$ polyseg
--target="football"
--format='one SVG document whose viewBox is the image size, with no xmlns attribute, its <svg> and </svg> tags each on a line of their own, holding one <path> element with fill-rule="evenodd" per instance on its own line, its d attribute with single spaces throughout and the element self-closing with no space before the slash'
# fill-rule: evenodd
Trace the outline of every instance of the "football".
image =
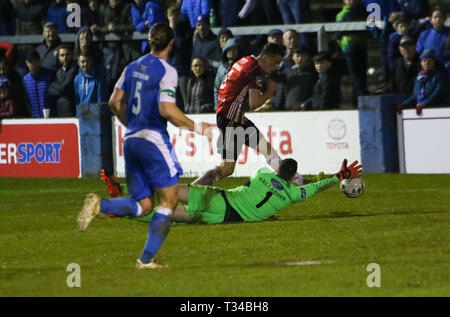
<svg viewBox="0 0 450 317">
<path fill-rule="evenodd" d="M 362 195 L 365 189 L 365 184 L 362 178 L 350 178 L 343 180 L 340 184 L 340 188 L 343 193 L 348 197 L 352 198 L 356 198 Z"/>
</svg>

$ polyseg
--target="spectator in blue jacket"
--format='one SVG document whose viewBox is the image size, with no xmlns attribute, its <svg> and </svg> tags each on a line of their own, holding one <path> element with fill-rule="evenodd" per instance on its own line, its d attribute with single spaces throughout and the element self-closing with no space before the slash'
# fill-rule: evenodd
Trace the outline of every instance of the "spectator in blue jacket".
<svg viewBox="0 0 450 317">
<path fill-rule="evenodd" d="M 432 27 L 422 32 L 419 37 L 417 44 L 417 51 L 420 55 L 426 50 L 430 49 L 434 51 L 437 58 L 442 64 L 446 64 L 447 60 L 444 56 L 444 52 L 445 42 L 449 35 L 450 29 L 444 25 L 446 18 L 446 14 L 440 7 L 435 7 L 432 11 L 431 19 L 431 23 Z"/>
<path fill-rule="evenodd" d="M 54 23 L 57 27 L 59 33 L 61 34 L 66 33 L 66 19 L 68 15 L 66 14 L 66 10 L 67 6 L 65 0 L 56 0 L 52 1 L 47 11 L 47 21 L 50 22 Z"/>
<path fill-rule="evenodd" d="M 423 108 L 430 107 L 442 106 L 445 100 L 446 88 L 447 88 L 445 75 L 439 64 L 434 52 L 431 50 L 425 50 L 420 57 L 421 69 L 415 81 L 413 94 L 401 104 L 398 105 L 397 109 L 398 113 L 402 113 L 402 110 L 415 105 L 417 115 L 421 115 Z"/>
<path fill-rule="evenodd" d="M 209 18 L 211 9 L 212 8 L 212 4 L 211 0 L 184 0 L 181 7 L 181 11 L 184 19 L 188 19 L 190 23 L 191 28 L 195 29 L 197 21 L 197 17 L 201 15 Z"/>
<path fill-rule="evenodd" d="M 396 0 L 400 7 L 401 12 L 403 12 L 408 19 L 413 20 L 422 18 L 426 17 L 429 11 L 429 5 L 428 0 Z"/>
<path fill-rule="evenodd" d="M 74 80 L 75 98 L 75 104 L 85 104 L 106 102 L 107 100 L 105 92 L 106 88 L 103 77 L 96 70 L 93 66 L 93 60 L 92 56 L 82 53 L 81 53 L 78 59 L 79 71 Z"/>
<path fill-rule="evenodd" d="M 136 31 L 143 33 L 149 31 L 148 20 L 145 19 L 146 7 L 148 0 L 134 0 L 134 1 L 131 5 L 131 12 L 133 24 L 135 28 Z M 141 44 L 141 52 L 144 53 L 148 49 L 148 45 L 147 41 L 142 41 Z"/>
<path fill-rule="evenodd" d="M 49 96 L 48 91 L 54 77 L 54 72 L 42 67 L 39 54 L 35 51 L 29 51 L 25 59 L 26 65 L 29 71 L 24 77 L 24 84 L 28 99 L 28 105 L 29 111 L 32 115 L 33 118 L 44 118 L 43 109 L 51 109 L 50 116 L 55 116 L 55 111 L 53 101 Z"/>
<path fill-rule="evenodd" d="M 202 15 L 197 17 L 196 29 L 197 33 L 194 37 L 194 41 L 192 55 L 193 58 L 197 57 L 201 57 L 208 62 L 208 68 L 214 68 L 214 75 L 220 63 L 221 57 L 220 46 L 216 35 L 211 31 L 209 20 L 209 16 Z"/>
<path fill-rule="evenodd" d="M 5 36 L 14 35 L 15 33 L 15 12 L 10 0 L 0 0 L 0 36 Z"/>
</svg>

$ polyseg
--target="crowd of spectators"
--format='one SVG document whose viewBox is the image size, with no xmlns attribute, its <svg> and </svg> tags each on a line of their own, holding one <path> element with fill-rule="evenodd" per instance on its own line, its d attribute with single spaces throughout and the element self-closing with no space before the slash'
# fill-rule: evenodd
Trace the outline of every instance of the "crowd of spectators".
<svg viewBox="0 0 450 317">
<path fill-rule="evenodd" d="M 341 77 L 347 74 L 352 84 L 351 104 L 356 109 L 358 96 L 370 94 L 367 88 L 368 49 L 367 41 L 371 33 L 380 43 L 380 55 L 382 67 L 382 84 L 378 93 L 406 94 L 411 96 L 396 108 L 399 112 L 408 107 L 415 107 L 419 115 L 424 107 L 441 106 L 449 102 L 448 84 L 450 77 L 450 49 L 449 28 L 444 25 L 447 17 L 445 10 L 438 7 L 429 9 L 428 0 L 343 0 L 342 10 L 336 15 L 335 22 L 366 21 L 368 13 L 365 7 L 372 3 L 381 4 L 381 18 L 386 22 L 383 28 L 373 26 L 364 31 L 351 31 L 335 33 L 329 51 L 316 52 L 313 36 L 299 33 L 294 29 L 282 30 L 274 29 L 267 33 L 253 36 L 234 36 L 228 28 L 234 26 L 310 23 L 312 19 L 310 0 L 43 0 L 0 0 L 0 36 L 19 35 L 42 35 L 42 43 L 36 46 L 0 42 L 0 118 L 34 117 L 76 117 L 76 104 L 106 102 L 125 66 L 132 61 L 149 52 L 148 41 L 104 41 L 106 34 L 129 35 L 136 31 L 144 34 L 157 22 L 167 22 L 174 32 L 174 45 L 167 62 L 178 71 L 177 105 L 187 113 L 208 113 L 217 110 L 217 95 L 223 79 L 236 61 L 246 55 L 257 55 L 266 41 L 284 46 L 285 55 L 279 69 L 269 76 L 278 84 L 274 95 L 256 111 L 283 110 L 293 111 L 335 109 L 341 108 Z M 67 23 L 73 5 L 79 5 L 81 12 L 80 24 L 76 26 Z M 73 33 L 76 40 L 72 43 L 62 43 L 60 34 Z M 212 27 L 222 27 L 216 35 Z"/>
</svg>

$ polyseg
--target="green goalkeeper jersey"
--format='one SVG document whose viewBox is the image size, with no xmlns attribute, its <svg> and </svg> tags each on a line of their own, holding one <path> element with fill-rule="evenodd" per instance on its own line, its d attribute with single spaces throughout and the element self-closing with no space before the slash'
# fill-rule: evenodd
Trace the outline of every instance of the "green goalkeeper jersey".
<svg viewBox="0 0 450 317">
<path fill-rule="evenodd" d="M 244 221 L 261 221 L 269 218 L 282 209 L 291 204 L 305 200 L 326 187 L 338 183 L 338 177 L 334 176 L 320 181 L 302 186 L 298 186 L 291 184 L 278 176 L 266 166 L 257 170 L 250 178 L 246 184 L 233 189 L 226 190 L 226 196 L 231 206 L 237 211 Z"/>
</svg>

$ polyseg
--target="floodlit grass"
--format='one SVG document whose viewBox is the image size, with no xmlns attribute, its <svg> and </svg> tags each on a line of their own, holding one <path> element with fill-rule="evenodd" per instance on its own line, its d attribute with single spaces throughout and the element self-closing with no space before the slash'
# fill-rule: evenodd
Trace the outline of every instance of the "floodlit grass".
<svg viewBox="0 0 450 317">
<path fill-rule="evenodd" d="M 85 194 L 92 191 L 106 197 L 106 190 L 98 179 L 0 179 L 0 296 L 263 296 L 450 296 L 450 175 L 384 175 L 365 175 L 366 191 L 359 199 L 349 199 L 339 192 L 338 185 L 318 194 L 308 201 L 291 206 L 278 214 L 279 220 L 256 223 L 205 225 L 173 224 L 170 234 L 157 255 L 158 262 L 169 265 L 163 270 L 141 271 L 135 270 L 135 260 L 139 257 L 147 237 L 147 224 L 126 219 L 95 219 L 85 232 L 78 231 L 75 218 L 82 206 Z M 81 268 L 81 288 L 68 288 L 65 282 L 69 274 L 66 270 L 68 263 L 78 263 Z M 369 263 L 379 263 L 381 270 L 381 288 L 369 288 L 365 282 L 369 274 L 366 269 Z M 245 180 L 229 178 L 215 185 L 234 188 Z"/>
</svg>

